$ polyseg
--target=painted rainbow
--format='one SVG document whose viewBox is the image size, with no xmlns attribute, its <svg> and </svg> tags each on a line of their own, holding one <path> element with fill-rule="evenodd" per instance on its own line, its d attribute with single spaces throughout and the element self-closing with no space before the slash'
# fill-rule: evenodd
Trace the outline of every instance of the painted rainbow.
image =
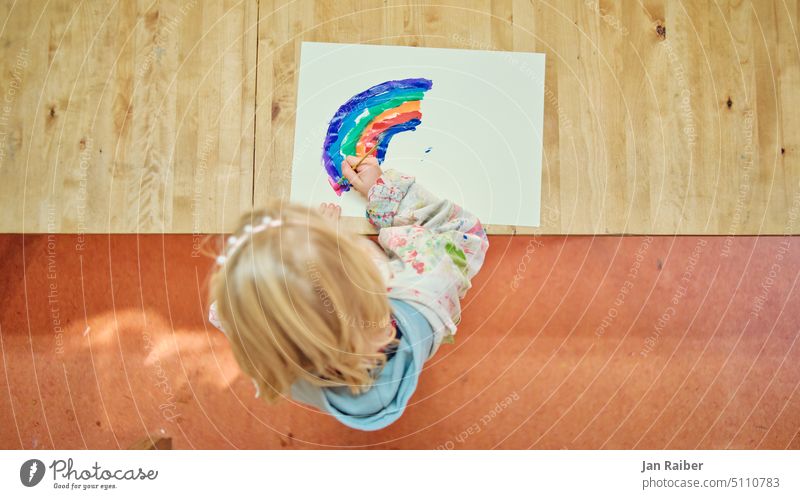
<svg viewBox="0 0 800 499">
<path fill-rule="evenodd" d="M 338 195 L 349 190 L 349 182 L 342 176 L 341 163 L 348 155 L 361 157 L 368 153 L 378 143 L 371 155 L 376 157 L 379 163 L 383 162 L 390 141 L 395 134 L 406 131 L 413 131 L 421 122 L 420 102 L 426 92 L 432 88 L 432 81 L 421 78 L 386 81 L 374 86 L 354 96 L 341 106 L 330 121 L 323 147 L 322 161 L 329 178 L 330 185 Z"/>
</svg>

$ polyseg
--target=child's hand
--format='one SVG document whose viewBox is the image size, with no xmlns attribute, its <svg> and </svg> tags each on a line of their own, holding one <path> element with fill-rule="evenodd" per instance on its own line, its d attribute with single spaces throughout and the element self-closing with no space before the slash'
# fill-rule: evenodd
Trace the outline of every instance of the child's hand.
<svg viewBox="0 0 800 499">
<path fill-rule="evenodd" d="M 343 175 L 357 191 L 366 197 L 370 189 L 382 174 L 382 171 L 375 156 L 368 156 L 358 167 L 357 173 L 352 167 L 358 163 L 359 158 L 354 156 L 347 156 L 345 161 L 343 161 L 341 166 Z"/>
<path fill-rule="evenodd" d="M 333 203 L 321 203 L 319 209 L 320 212 L 323 217 L 335 223 L 338 222 L 341 215 L 341 207 Z"/>
</svg>

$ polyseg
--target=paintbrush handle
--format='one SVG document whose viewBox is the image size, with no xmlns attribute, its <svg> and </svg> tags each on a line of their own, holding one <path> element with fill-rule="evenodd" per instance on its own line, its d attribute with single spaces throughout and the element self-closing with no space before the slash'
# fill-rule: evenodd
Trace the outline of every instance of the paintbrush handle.
<svg viewBox="0 0 800 499">
<path fill-rule="evenodd" d="M 376 142 L 374 146 L 367 152 L 365 154 L 352 168 L 355 172 L 357 169 L 363 162 L 367 157 L 375 151 L 379 144 L 379 141 L 376 140 Z"/>
</svg>

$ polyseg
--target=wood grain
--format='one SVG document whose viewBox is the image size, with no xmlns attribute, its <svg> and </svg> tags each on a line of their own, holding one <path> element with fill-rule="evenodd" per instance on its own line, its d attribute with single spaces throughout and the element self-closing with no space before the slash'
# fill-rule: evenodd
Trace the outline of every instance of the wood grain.
<svg viewBox="0 0 800 499">
<path fill-rule="evenodd" d="M 800 27 L 797 0 L 696 2 L 583 0 L 561 1 L 496 0 L 450 1 L 348 0 L 341 1 L 279 0 L 208 2 L 86 2 L 77 7 L 65 0 L 6 3 L 1 7 L 3 98 L 16 82 L 15 64 L 21 52 L 28 60 L 10 109 L 0 116 L 4 205 L 0 226 L 4 232 L 196 232 L 229 230 L 242 211 L 277 199 L 288 200 L 290 185 L 300 42 L 316 41 L 543 52 L 546 56 L 542 223 L 540 228 L 490 227 L 493 233 L 609 234 L 800 234 Z M 359 71 L 358 61 L 343 61 L 342 71 Z M 356 230 L 369 231 L 363 220 L 347 220 Z M 311 140 L 303 147 L 320 147 Z"/>
<path fill-rule="evenodd" d="M 6 232 L 216 232 L 231 227 L 241 212 L 252 205 L 253 123 L 257 5 L 255 1 L 109 1 L 73 2 L 68 0 L 38 1 L 4 2 L 0 16 L 3 20 L 2 93 L 7 94 L 16 55 L 27 54 L 18 95 L 11 108 L 6 128 L 11 137 L 5 144 L 0 191 L 4 201 L 0 229 Z"/>
</svg>

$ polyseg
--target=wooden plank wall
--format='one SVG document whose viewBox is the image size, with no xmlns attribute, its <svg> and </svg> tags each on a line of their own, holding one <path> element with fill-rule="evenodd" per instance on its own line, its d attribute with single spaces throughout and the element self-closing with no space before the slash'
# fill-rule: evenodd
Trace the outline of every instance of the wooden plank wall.
<svg viewBox="0 0 800 499">
<path fill-rule="evenodd" d="M 3 4 L 2 94 L 9 94 L 20 55 L 28 61 L 10 110 L 0 115 L 0 133 L 7 133 L 3 143 L 0 230 L 7 232 L 214 232 L 230 229 L 242 211 L 289 195 L 299 49 L 301 40 L 544 52 L 546 59 L 542 227 L 532 232 L 564 234 L 800 234 L 800 29 L 797 0 L 692 2 L 658 0 L 590 1 L 473 0 L 469 1 L 294 0 L 90 2 L 38 1 Z M 363 61 L 342 61 L 342 70 L 358 72 Z M 493 233 L 514 232 L 514 227 L 492 227 Z"/>
</svg>

